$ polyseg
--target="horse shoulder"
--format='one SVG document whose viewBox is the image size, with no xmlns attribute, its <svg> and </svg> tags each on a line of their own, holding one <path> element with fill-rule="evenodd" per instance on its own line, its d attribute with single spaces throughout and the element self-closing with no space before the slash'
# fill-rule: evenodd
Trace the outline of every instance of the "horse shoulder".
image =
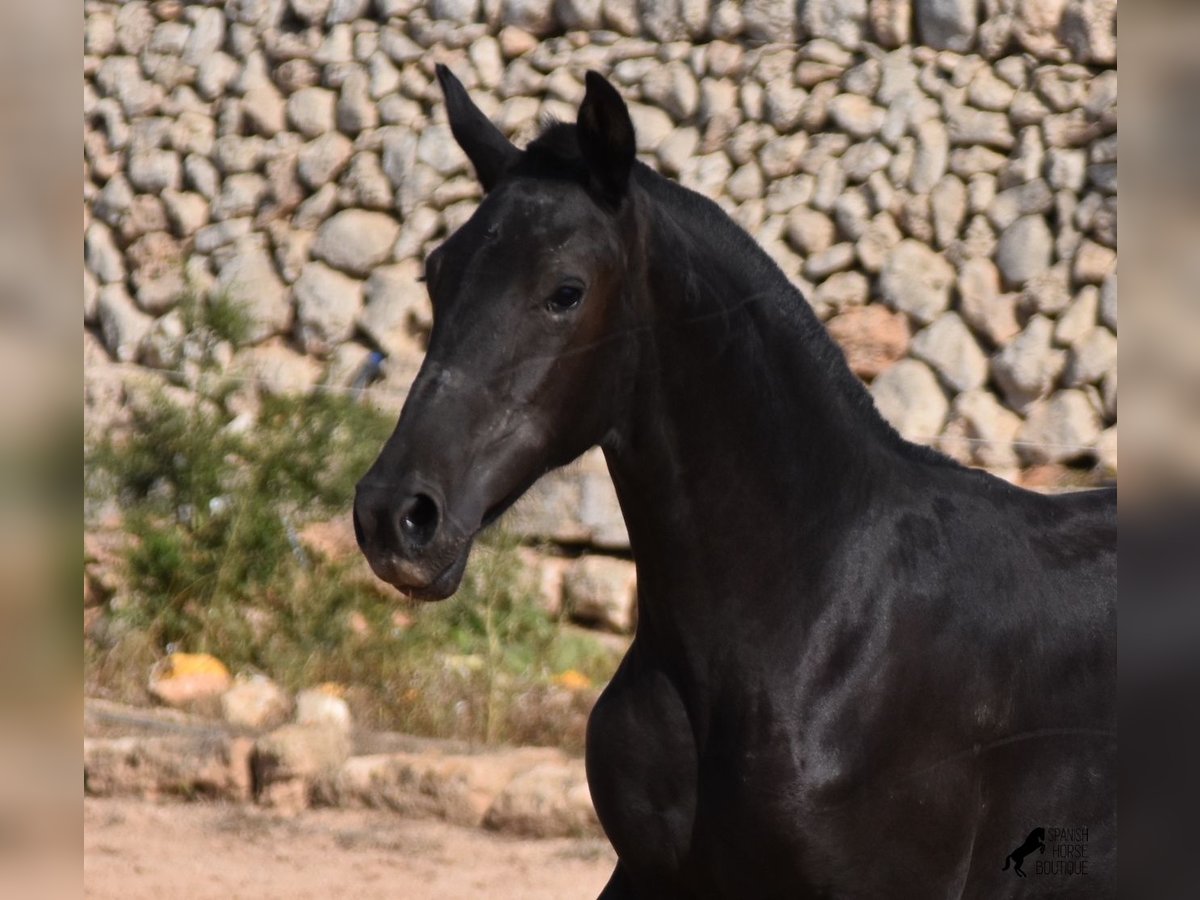
<svg viewBox="0 0 1200 900">
<path fill-rule="evenodd" d="M 680 693 L 662 670 L 642 658 L 636 639 L 620 668 L 598 700 L 589 718 L 586 754 L 588 781 L 598 817 L 629 876 L 640 886 L 662 890 L 678 882 L 691 841 L 696 808 L 697 759 L 693 731 Z"/>
</svg>

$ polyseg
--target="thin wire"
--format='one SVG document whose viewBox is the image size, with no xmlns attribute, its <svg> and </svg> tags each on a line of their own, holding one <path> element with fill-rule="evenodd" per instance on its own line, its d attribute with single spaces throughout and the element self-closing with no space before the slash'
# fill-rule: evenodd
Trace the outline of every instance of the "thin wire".
<svg viewBox="0 0 1200 900">
<path fill-rule="evenodd" d="M 1012 440 L 1011 441 L 943 434 L 939 435 L 917 435 L 910 439 L 918 443 L 929 444 L 944 441 L 956 441 L 973 445 L 1004 446 L 1086 452 L 1095 450 L 1093 446 L 1061 443 Z M 118 362 L 113 362 L 86 369 L 87 377 L 116 377 L 125 372 L 136 374 L 149 372 L 186 378 L 193 374 L 181 369 Z M 348 396 L 362 396 L 404 398 L 408 396 L 408 391 L 389 390 L 375 386 L 360 388 L 330 384 L 321 382 L 309 386 L 304 390 Z M 201 377 L 258 386 L 268 385 L 274 383 L 268 379 L 224 373 L 202 372 Z"/>
</svg>

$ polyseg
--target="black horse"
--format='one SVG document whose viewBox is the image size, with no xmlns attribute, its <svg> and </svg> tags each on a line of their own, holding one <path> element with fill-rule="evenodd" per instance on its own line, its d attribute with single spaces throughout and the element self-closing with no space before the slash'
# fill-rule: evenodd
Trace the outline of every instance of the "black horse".
<svg viewBox="0 0 1200 900">
<path fill-rule="evenodd" d="M 599 444 L 606 456 L 631 538 L 638 574 L 638 629 L 628 653 L 590 716 L 586 762 L 595 808 L 620 860 L 602 898 L 1005 897 L 1019 884 L 995 865 L 1032 821 L 1089 827 L 1090 878 L 1044 880 L 1054 896 L 1112 897 L 1115 866 L 1115 702 L 1116 497 L 1110 490 L 1053 497 L 1030 493 L 902 440 L 880 416 L 808 305 L 766 254 L 715 205 L 636 162 L 634 130 L 622 98 L 603 77 L 589 72 L 576 125 L 552 124 L 522 152 L 505 140 L 446 69 L 438 68 L 453 134 L 473 164 L 486 194 L 476 213 L 425 261 L 435 318 L 429 348 L 393 435 L 359 485 L 353 514 L 359 543 L 376 574 L 409 595 L 436 600 L 457 590 L 474 537 L 545 473 Z"/>
</svg>

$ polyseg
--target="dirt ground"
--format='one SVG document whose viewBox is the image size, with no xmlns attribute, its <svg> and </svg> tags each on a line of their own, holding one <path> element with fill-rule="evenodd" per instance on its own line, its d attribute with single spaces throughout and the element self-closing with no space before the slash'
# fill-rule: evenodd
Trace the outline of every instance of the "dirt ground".
<svg viewBox="0 0 1200 900">
<path fill-rule="evenodd" d="M 611 874 L 615 858 L 607 842 L 599 839 L 518 840 L 438 822 L 407 819 L 373 810 L 317 809 L 288 818 L 256 807 L 205 803 L 157 804 L 134 800 L 84 799 L 84 862 L 85 896 L 93 898 L 207 900 L 247 898 L 254 900 L 344 897 L 401 900 L 480 898 L 536 900 L 540 898 L 595 898 Z"/>
</svg>

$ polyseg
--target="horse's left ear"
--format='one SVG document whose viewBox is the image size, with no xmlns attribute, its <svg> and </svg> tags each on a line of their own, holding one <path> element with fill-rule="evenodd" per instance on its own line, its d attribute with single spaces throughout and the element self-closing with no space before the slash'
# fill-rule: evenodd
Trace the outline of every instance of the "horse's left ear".
<svg viewBox="0 0 1200 900">
<path fill-rule="evenodd" d="M 445 65 L 438 64 L 435 69 L 447 106 L 448 118 L 453 136 L 473 164 L 484 191 L 490 191 L 507 167 L 520 154 L 517 149 L 483 113 L 472 101 L 463 85 Z"/>
<path fill-rule="evenodd" d="M 593 190 L 607 203 L 616 205 L 626 193 L 636 150 L 635 132 L 626 105 L 617 91 L 602 75 L 589 70 L 586 75 L 586 92 L 577 116 L 577 135 L 582 155 L 589 169 Z"/>
</svg>

